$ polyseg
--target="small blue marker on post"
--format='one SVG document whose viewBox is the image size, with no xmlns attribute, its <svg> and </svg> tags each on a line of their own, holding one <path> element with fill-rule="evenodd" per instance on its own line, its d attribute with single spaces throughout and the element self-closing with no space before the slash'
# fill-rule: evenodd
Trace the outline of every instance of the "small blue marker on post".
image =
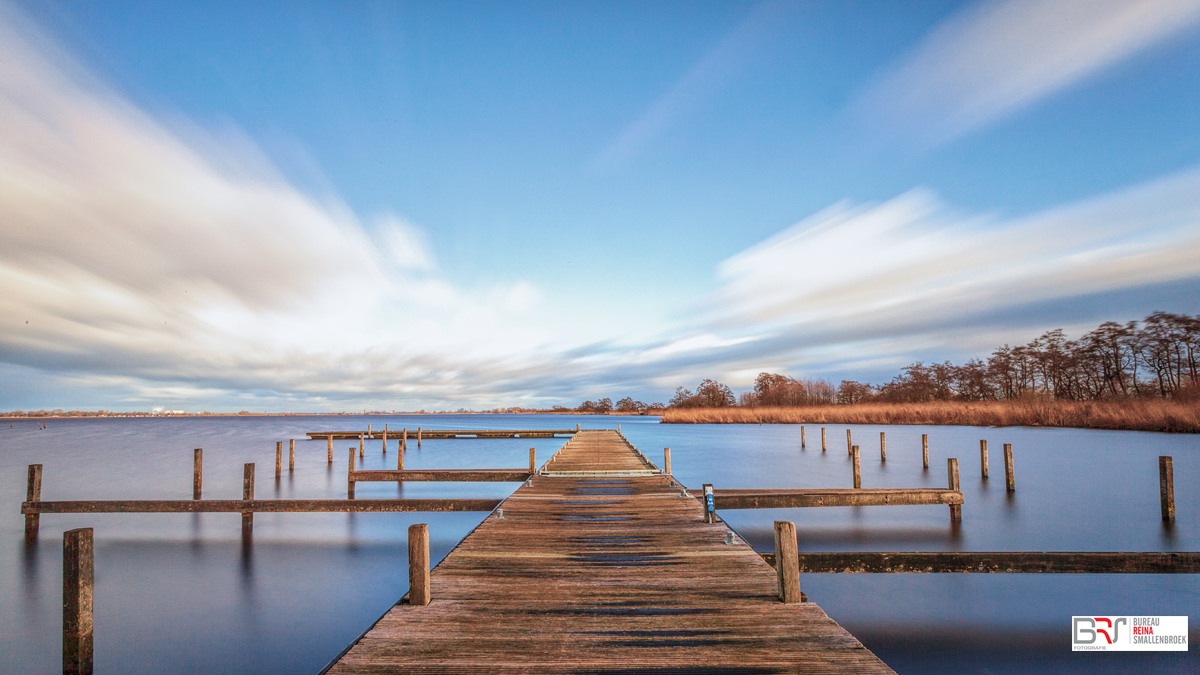
<svg viewBox="0 0 1200 675">
<path fill-rule="evenodd" d="M 713 491 L 713 486 L 710 484 L 703 484 L 703 491 L 705 503 L 705 522 L 710 523 L 715 523 L 715 501 Z"/>
</svg>

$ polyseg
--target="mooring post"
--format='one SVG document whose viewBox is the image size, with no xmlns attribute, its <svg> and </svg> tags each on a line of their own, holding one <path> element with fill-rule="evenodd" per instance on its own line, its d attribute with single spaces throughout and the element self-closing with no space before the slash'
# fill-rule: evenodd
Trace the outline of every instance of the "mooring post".
<svg viewBox="0 0 1200 675">
<path fill-rule="evenodd" d="M 94 544 L 92 528 L 80 528 L 64 532 L 63 549 L 63 642 L 63 675 L 90 675 L 93 671 L 93 622 Z"/>
<path fill-rule="evenodd" d="M 576 432 L 578 432 L 581 430 L 581 426 L 580 423 L 577 423 L 576 426 Z"/>
<path fill-rule="evenodd" d="M 364 458 L 364 435 L 360 434 L 358 439 L 359 441 L 359 449 L 358 447 L 359 458 Z"/>
<path fill-rule="evenodd" d="M 848 454 L 852 452 L 851 430 L 848 428 L 846 431 L 847 442 Z"/>
<path fill-rule="evenodd" d="M 193 485 L 193 500 L 200 500 L 202 493 L 202 449 L 197 447 L 194 451 Z"/>
<path fill-rule="evenodd" d="M 408 546 L 409 556 L 409 572 L 410 582 L 409 601 L 411 605 L 427 605 L 431 602 L 430 587 L 430 556 L 428 536 L 428 524 L 421 523 L 410 525 Z"/>
<path fill-rule="evenodd" d="M 671 451 L 669 447 L 664 448 L 664 468 L 663 472 L 667 475 L 672 475 L 671 460 Z"/>
<path fill-rule="evenodd" d="M 989 476 L 988 446 L 987 441 L 980 439 L 980 446 L 981 477 L 986 480 Z"/>
<path fill-rule="evenodd" d="M 805 428 L 802 424 L 801 427 L 801 447 L 804 448 L 806 444 L 805 441 Z"/>
<path fill-rule="evenodd" d="M 826 440 L 826 428 L 822 426 L 821 431 L 821 442 L 822 452 L 825 452 L 827 447 Z"/>
<path fill-rule="evenodd" d="M 929 465 L 928 454 L 928 434 L 922 434 L 922 448 L 923 468 L 927 470 Z"/>
<path fill-rule="evenodd" d="M 371 434 L 371 424 L 367 424 L 367 435 L 370 436 Z"/>
<path fill-rule="evenodd" d="M 333 460 L 333 434 L 329 434 L 327 437 L 327 459 L 328 463 L 332 464 Z"/>
<path fill-rule="evenodd" d="M 28 468 L 26 502 L 41 502 L 42 464 L 30 464 Z M 28 541 L 36 540 L 38 536 L 40 523 L 40 514 L 30 514 L 25 516 L 25 536 Z"/>
<path fill-rule="evenodd" d="M 786 521 L 774 521 L 774 533 L 775 555 L 779 599 L 784 603 L 801 603 L 801 595 L 798 576 L 799 572 L 797 538 L 794 522 Z"/>
<path fill-rule="evenodd" d="M 535 448 L 529 448 L 529 472 L 531 475 L 536 473 L 536 452 Z"/>
<path fill-rule="evenodd" d="M 242 499 L 245 501 L 250 501 L 254 499 L 254 485 L 255 463 L 244 463 L 243 490 Z M 252 532 L 253 516 L 253 511 L 242 511 L 242 531 L 244 537 L 248 535 Z"/>
<path fill-rule="evenodd" d="M 403 428 L 402 432 L 400 452 L 403 453 L 407 448 L 407 428 Z"/>
<path fill-rule="evenodd" d="M 386 456 L 387 447 L 387 443 L 388 431 L 385 425 L 385 430 L 383 431 L 382 438 L 382 454 Z"/>
<path fill-rule="evenodd" d="M 704 497 L 705 523 L 715 523 L 715 498 L 713 492 L 713 486 L 710 484 L 703 484 L 702 488 Z"/>
<path fill-rule="evenodd" d="M 880 446 L 881 462 L 886 461 L 886 451 L 885 432 L 880 432 Z"/>
<path fill-rule="evenodd" d="M 1164 523 L 1171 524 L 1175 523 L 1175 505 L 1173 489 L 1173 460 L 1171 456 L 1159 456 L 1161 514 Z"/>
<path fill-rule="evenodd" d="M 861 488 L 861 477 L 860 454 L 858 446 L 853 446 L 851 451 L 853 462 L 853 487 L 857 489 Z"/>
<path fill-rule="evenodd" d="M 289 439 L 289 473 L 294 472 L 295 447 L 296 439 Z"/>
<path fill-rule="evenodd" d="M 1012 449 L 1012 444 L 1003 444 L 1003 452 L 1005 468 L 1006 488 L 1007 492 L 1015 492 L 1015 484 Z"/>
<path fill-rule="evenodd" d="M 281 465 L 282 445 L 282 441 L 278 441 L 276 445 L 275 470 L 275 477 L 278 479 L 281 475 Z"/>
<path fill-rule="evenodd" d="M 960 485 L 958 463 L 957 458 L 947 458 L 947 463 L 949 490 L 960 491 Z M 957 523 L 961 522 L 961 505 L 957 504 L 950 505 L 951 523 Z"/>
<path fill-rule="evenodd" d="M 418 426 L 417 434 L 418 448 L 422 447 L 421 446 L 422 440 L 422 428 Z"/>
<path fill-rule="evenodd" d="M 353 474 L 355 470 L 355 453 L 352 445 L 349 449 L 347 499 L 355 499 L 355 481 L 353 477 Z"/>
</svg>

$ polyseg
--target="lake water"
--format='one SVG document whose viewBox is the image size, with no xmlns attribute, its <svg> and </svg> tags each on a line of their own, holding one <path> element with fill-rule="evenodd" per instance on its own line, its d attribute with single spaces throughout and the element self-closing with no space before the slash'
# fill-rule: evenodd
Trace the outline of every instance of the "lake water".
<svg viewBox="0 0 1200 675">
<path fill-rule="evenodd" d="M 520 428 L 616 427 L 657 463 L 670 446 L 674 475 L 688 487 L 749 488 L 851 487 L 844 425 L 828 425 L 829 451 L 821 453 L 819 426 L 807 426 L 808 448 L 801 449 L 799 425 L 661 425 L 655 417 L 441 416 L 50 419 L 45 430 L 25 419 L 0 432 L 0 552 L 0 671 L 31 674 L 61 672 L 61 558 L 63 530 L 95 528 L 95 661 L 97 673 L 317 673 L 407 591 L 407 526 L 429 522 L 432 559 L 438 561 L 486 514 L 255 514 L 253 544 L 243 549 L 238 514 L 144 514 L 42 515 L 39 544 L 25 547 L 20 509 L 28 463 L 44 464 L 42 499 L 190 499 L 193 448 L 204 448 L 204 497 L 240 499 L 243 462 L 257 463 L 257 498 L 344 498 L 348 441 L 335 441 L 334 466 L 326 464 L 326 441 L 297 440 L 296 472 L 273 478 L 275 442 L 319 430 L 378 428 Z M 951 531 L 947 506 L 726 511 L 721 516 L 758 550 L 772 550 L 772 521 L 794 520 L 801 550 L 856 551 L 1089 551 L 1200 551 L 1200 436 L 1057 429 L 853 425 L 849 427 L 862 453 L 862 487 L 945 487 L 945 458 L 958 457 L 965 501 L 962 528 Z M 1191 640 L 1196 639 L 1200 581 L 1195 575 L 828 575 L 802 575 L 801 589 L 899 673 L 1198 673 L 1200 653 L 1072 653 L 1068 644 L 1071 615 L 1191 615 Z M 410 445 L 405 468 L 514 468 L 528 465 L 528 447 L 537 447 L 539 464 L 565 441 L 561 439 L 436 440 Z M 519 485 L 502 483 L 359 483 L 357 497 L 504 497 Z M 1178 523 L 1169 531 L 1160 523 L 1157 456 L 1173 455 Z M 1014 444 L 1017 493 L 1006 495 L 1001 444 Z M 395 468 L 395 443 L 384 459 L 377 441 L 368 444 L 363 468 Z M 990 441 L 991 480 L 980 479 L 978 440 Z M 921 469 L 920 434 L 930 436 L 930 470 Z M 887 431 L 887 462 L 879 462 L 879 431 Z"/>
</svg>

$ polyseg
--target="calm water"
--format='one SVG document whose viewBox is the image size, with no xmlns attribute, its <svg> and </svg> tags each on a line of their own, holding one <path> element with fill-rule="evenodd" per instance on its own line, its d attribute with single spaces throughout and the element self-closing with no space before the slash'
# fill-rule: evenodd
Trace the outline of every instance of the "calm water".
<svg viewBox="0 0 1200 675">
<path fill-rule="evenodd" d="M 326 463 L 325 441 L 297 440 L 297 470 L 277 483 L 273 475 L 275 440 L 303 437 L 305 431 L 366 427 L 501 428 L 615 427 L 618 421 L 632 442 L 658 462 L 664 447 L 672 447 L 674 475 L 691 488 L 710 481 L 719 488 L 850 487 L 852 470 L 845 452 L 845 426 L 829 426 L 829 452 L 820 451 L 819 427 L 807 426 L 809 447 L 801 450 L 799 426 L 659 425 L 655 418 L 500 416 L 444 416 L 50 420 L 44 431 L 28 420 L 0 430 L 0 527 L 0 669 L 7 673 L 60 673 L 61 540 L 63 530 L 93 526 L 96 538 L 95 661 L 98 673 L 316 673 L 407 591 L 406 529 L 413 522 L 429 522 L 433 559 L 440 560 L 485 514 L 256 514 L 253 546 L 242 549 L 238 514 L 145 514 L 43 515 L 39 545 L 25 548 L 20 510 L 28 463 L 44 464 L 43 499 L 190 499 L 192 448 L 205 450 L 205 498 L 240 499 L 242 463 L 256 462 L 258 498 L 344 498 L 347 448 L 356 443 L 337 441 L 332 469 Z M 1085 550 L 1200 551 L 1200 437 L 1143 433 L 1011 428 L 852 426 L 855 442 L 862 447 L 863 487 L 945 487 L 945 457 L 958 457 L 965 499 L 962 530 L 951 533 L 947 506 L 725 511 L 724 518 L 758 550 L 771 550 L 773 519 L 795 520 L 802 550 Z M 803 575 L 800 584 L 809 596 L 900 673 L 1200 673 L 1200 653 L 1073 653 L 1068 649 L 1071 614 L 1191 615 L 1191 639 L 1197 638 L 1200 581 L 1194 575 Z M 565 439 L 457 440 L 411 444 L 406 468 L 504 468 L 525 466 L 532 446 L 542 462 Z M 358 497 L 505 497 L 517 484 L 375 484 L 359 484 Z M 1156 456 L 1173 455 L 1178 522 L 1171 532 L 1160 526 Z M 1018 493 L 1005 495 L 1001 444 L 1014 443 Z M 368 444 L 364 468 L 394 467 L 395 447 L 383 459 L 378 441 Z M 979 438 L 990 441 L 992 479 L 980 480 L 978 445 Z M 930 470 L 920 468 L 920 434 L 930 434 Z M 878 462 L 878 433 L 887 431 L 888 462 Z"/>
</svg>

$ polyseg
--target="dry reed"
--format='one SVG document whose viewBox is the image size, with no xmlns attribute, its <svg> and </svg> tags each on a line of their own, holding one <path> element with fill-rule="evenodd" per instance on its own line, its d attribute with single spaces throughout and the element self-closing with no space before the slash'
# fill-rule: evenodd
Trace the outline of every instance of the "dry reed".
<svg viewBox="0 0 1200 675">
<path fill-rule="evenodd" d="M 662 413 L 660 421 L 664 423 L 701 424 L 885 424 L 1060 427 L 1193 433 L 1200 433 L 1200 401 L 1139 400 L 1119 402 L 1089 402 L 1030 400 L 1015 400 L 999 402 L 935 402 L 914 404 L 882 403 L 805 407 L 743 407 L 668 409 Z"/>
</svg>

